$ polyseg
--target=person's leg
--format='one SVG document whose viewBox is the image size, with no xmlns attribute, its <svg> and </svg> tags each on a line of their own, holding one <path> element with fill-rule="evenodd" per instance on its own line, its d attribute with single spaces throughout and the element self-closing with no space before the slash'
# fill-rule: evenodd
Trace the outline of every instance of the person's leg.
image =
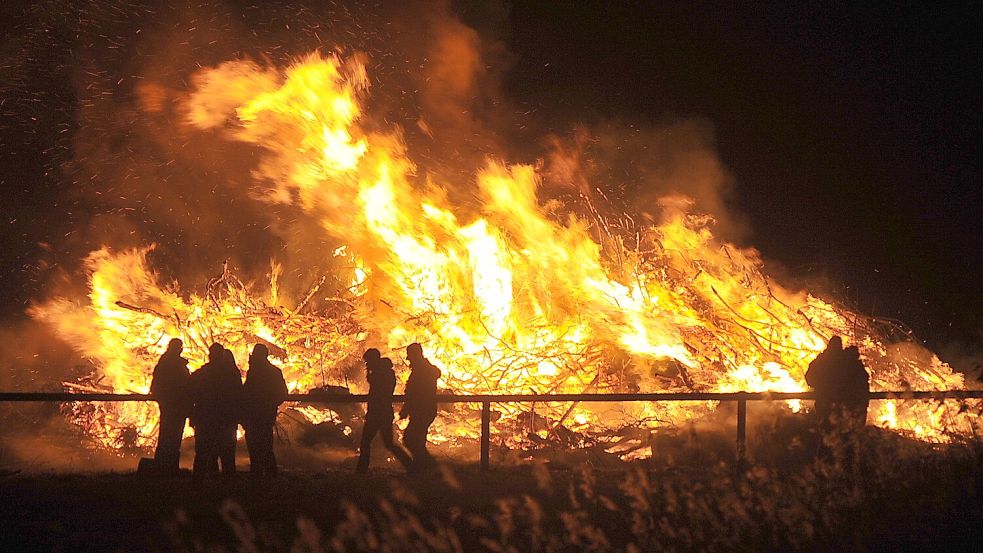
<svg viewBox="0 0 983 553">
<path fill-rule="evenodd" d="M 409 422 L 404 432 L 403 439 L 404 444 L 415 462 L 421 447 L 421 437 L 425 445 L 425 437 L 426 427 L 420 423 L 420 419 L 416 416 L 410 416 Z"/>
<path fill-rule="evenodd" d="M 420 422 L 422 429 L 420 430 L 419 445 L 422 456 L 421 458 L 424 462 L 426 467 L 430 467 L 436 464 L 435 460 L 429 452 L 427 448 L 427 438 L 430 426 L 434 421 L 436 417 L 436 413 L 434 413 L 421 420 Z"/>
<path fill-rule="evenodd" d="M 403 434 L 403 442 L 411 457 L 410 465 L 407 471 L 412 474 L 420 472 L 425 467 L 426 463 L 424 458 L 426 454 L 425 449 L 425 426 L 421 424 L 420 420 L 417 416 L 411 415 L 407 426 Z"/>
<path fill-rule="evenodd" d="M 205 453 L 205 447 L 203 443 L 200 425 L 195 429 L 194 442 L 194 449 L 195 451 L 193 463 L 193 476 L 196 481 L 202 478 L 205 472 L 205 465 L 204 461 Z"/>
<path fill-rule="evenodd" d="M 862 468 L 863 460 L 863 442 L 866 425 L 866 420 L 867 410 L 866 405 L 851 405 L 848 412 L 849 452 L 848 463 L 854 470 L 858 470 Z"/>
<path fill-rule="evenodd" d="M 208 459 L 210 460 L 208 468 L 212 474 L 218 474 L 221 468 L 220 464 L 220 460 L 222 452 L 223 442 L 223 434 L 221 428 L 217 427 L 209 431 L 208 446 L 209 452 Z"/>
<path fill-rule="evenodd" d="M 277 473 L 277 464 L 273 447 L 274 437 L 272 424 L 263 427 L 262 438 L 261 444 L 263 449 L 262 453 L 264 461 L 264 476 L 275 476 Z"/>
<path fill-rule="evenodd" d="M 260 473 L 262 466 L 262 461 L 260 460 L 259 437 L 259 430 L 252 424 L 244 425 L 245 440 L 250 464 L 249 470 L 253 475 Z"/>
<path fill-rule="evenodd" d="M 187 425 L 187 417 L 182 414 L 176 417 L 175 420 L 171 457 L 169 461 L 171 469 L 176 473 L 180 470 L 181 448 L 183 442 L 185 429 Z"/>
<path fill-rule="evenodd" d="M 831 411 L 830 420 L 830 439 L 832 451 L 832 457 L 836 466 L 843 469 L 849 469 L 853 453 L 852 446 L 853 433 L 852 428 L 852 419 L 847 405 L 840 403 L 834 403 Z"/>
<path fill-rule="evenodd" d="M 236 437 L 237 426 L 230 426 L 221 429 L 221 438 L 220 455 L 223 474 L 234 474 L 236 471 L 235 463 Z"/>
<path fill-rule="evenodd" d="M 217 472 L 218 452 L 218 438 L 216 429 L 200 424 L 195 429 L 195 457 L 193 467 L 194 478 L 199 480 L 205 476 Z"/>
<path fill-rule="evenodd" d="M 828 401 L 821 402 L 816 401 L 817 435 L 818 440 L 816 459 L 824 463 L 831 463 L 833 460 L 833 444 L 835 440 L 834 430 L 834 422 L 832 419 L 832 407 Z"/>
<path fill-rule="evenodd" d="M 186 417 L 162 408 L 159 424 L 159 431 L 157 448 L 155 454 L 156 467 L 160 472 L 173 473 L 179 471 L 180 449 Z"/>
<path fill-rule="evenodd" d="M 412 460 L 405 450 L 399 444 L 395 443 L 393 433 L 393 426 L 390 421 L 388 424 L 382 424 L 379 433 L 385 447 L 394 454 L 398 461 L 402 464 L 405 469 L 409 469 Z"/>
<path fill-rule="evenodd" d="M 275 459 L 272 448 L 273 444 L 273 430 L 271 425 L 259 423 L 252 429 L 253 441 L 253 446 L 255 450 L 256 460 L 256 474 L 260 476 L 273 476 L 276 472 L 276 468 Z"/>
<path fill-rule="evenodd" d="M 373 439 L 375 435 L 379 430 L 378 422 L 372 419 L 367 419 L 364 424 L 360 443 L 360 450 L 359 457 L 356 468 L 356 473 L 363 473 L 367 472 L 370 463 L 371 445 Z"/>
</svg>

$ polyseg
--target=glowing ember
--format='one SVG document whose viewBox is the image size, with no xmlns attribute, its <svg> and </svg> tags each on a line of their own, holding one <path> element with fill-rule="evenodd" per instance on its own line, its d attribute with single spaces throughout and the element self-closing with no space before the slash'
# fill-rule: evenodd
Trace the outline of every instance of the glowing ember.
<svg viewBox="0 0 983 553">
<path fill-rule="evenodd" d="M 964 379 L 925 351 L 887 345 L 871 322 L 812 295 L 786 291 L 763 275 L 757 252 L 716 241 L 709 218 L 689 213 L 686 199 L 668 197 L 661 203 L 662 223 L 622 233 L 584 218 L 559 217 L 537 201 L 538 174 L 534 168 L 491 160 L 475 174 L 479 206 L 464 215 L 446 199 L 447 185 L 418 177 L 398 131 L 365 131 L 359 125 L 369 81 L 362 61 L 311 54 L 283 71 L 235 61 L 199 73 L 187 104 L 188 122 L 199 129 L 224 128 L 236 140 L 252 143 L 266 151 L 255 170 L 256 195 L 269 202 L 295 205 L 317 221 L 325 234 L 346 244 L 334 253 L 348 264 L 335 276 L 349 285 L 326 312 L 282 297 L 277 281 L 282 269 L 274 263 L 267 284 L 244 284 L 226 270 L 199 295 L 160 282 L 146 260 L 152 248 L 118 251 L 103 247 L 86 260 L 91 292 L 86 306 L 60 298 L 34 308 L 32 315 L 53 325 L 61 336 L 91 358 L 105 387 L 120 392 L 147 392 L 152 365 L 171 337 L 183 338 L 193 367 L 204 363 L 207 344 L 219 340 L 244 360 L 250 343 L 270 343 L 292 391 L 347 384 L 344 371 L 368 344 L 396 351 L 418 340 L 443 372 L 442 388 L 464 393 L 805 390 L 803 372 L 831 334 L 841 334 L 861 348 L 875 389 L 962 389 Z M 615 407 L 538 405 L 535 412 L 552 426 L 533 430 L 546 438 L 560 426 L 582 433 L 632 424 L 652 426 L 679 422 L 711 412 L 714 402 L 651 405 L 638 403 Z M 954 421 L 955 406 L 873 401 L 870 423 L 912 431 L 927 439 L 943 439 L 941 423 Z M 100 424 L 88 429 L 109 445 L 118 445 L 126 429 L 135 427 L 137 445 L 153 440 L 157 407 L 140 403 L 100 405 Z M 461 409 L 438 419 L 435 442 L 452 442 L 477 436 L 477 419 Z M 530 430 L 528 406 L 504 405 L 498 427 Z M 304 407 L 303 415 L 311 421 L 335 420 L 334 414 Z M 623 448 L 627 456 L 639 456 L 638 448 Z"/>
</svg>

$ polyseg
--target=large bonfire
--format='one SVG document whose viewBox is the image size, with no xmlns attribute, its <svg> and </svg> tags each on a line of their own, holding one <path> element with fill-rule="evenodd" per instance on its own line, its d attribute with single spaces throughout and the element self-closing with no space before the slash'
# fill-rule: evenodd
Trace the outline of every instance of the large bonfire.
<svg viewBox="0 0 983 553">
<path fill-rule="evenodd" d="M 221 132 L 261 148 L 252 194 L 270 203 L 291 204 L 316 221 L 324 235 L 345 244 L 334 252 L 339 270 L 320 278 L 305 296 L 287 298 L 280 291 L 281 266 L 274 261 L 267 279 L 244 283 L 228 268 L 192 292 L 161 281 L 147 261 L 153 245 L 138 249 L 92 251 L 86 261 L 90 292 L 84 305 L 60 297 L 32 309 L 94 363 L 96 374 L 74 388 L 147 393 L 152 366 L 172 336 L 184 339 L 193 367 L 203 362 L 210 342 L 222 342 L 242 360 L 253 343 L 269 344 L 294 393 L 332 385 L 364 391 L 364 384 L 346 373 L 363 349 L 372 345 L 392 352 L 398 364 L 401 347 L 418 340 L 443 372 L 440 387 L 458 393 L 559 393 L 647 391 L 801 391 L 807 364 L 834 334 L 860 347 L 875 389 L 959 389 L 964 378 L 913 343 L 893 343 L 882 325 L 809 293 L 788 291 L 763 275 L 758 254 L 714 239 L 711 218 L 691 213 L 686 198 L 670 197 L 653 207 L 662 221 L 647 227 L 611 223 L 589 210 L 575 216 L 536 197 L 540 177 L 534 167 L 491 160 L 475 174 L 477 207 L 462 213 L 447 196 L 450 185 L 418 174 L 397 129 L 368 131 L 360 125 L 369 82 L 362 61 L 314 53 L 281 70 L 240 60 L 198 72 L 186 108 L 190 126 Z M 535 407 L 551 436 L 558 427 L 587 435 L 630 425 L 642 428 L 677 424 L 714 411 L 714 401 L 679 404 L 628 403 L 614 407 L 552 404 Z M 153 443 L 157 413 L 153 403 L 102 404 L 73 416 L 105 445 Z M 873 402 L 869 421 L 930 440 L 945 439 L 943 428 L 956 421 L 956 405 L 892 401 Z M 436 440 L 455 444 L 475 438 L 476 420 L 460 409 L 439 418 Z M 496 426 L 509 436 L 528 407 L 502 403 Z M 315 422 L 332 418 L 330 410 L 302 409 Z"/>
</svg>

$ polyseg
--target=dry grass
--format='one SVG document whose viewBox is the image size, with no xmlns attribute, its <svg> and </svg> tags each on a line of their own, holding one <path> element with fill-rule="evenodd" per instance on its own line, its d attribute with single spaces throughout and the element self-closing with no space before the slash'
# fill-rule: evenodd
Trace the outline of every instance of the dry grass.
<svg viewBox="0 0 983 553">
<path fill-rule="evenodd" d="M 758 431 L 755 463 L 743 473 L 707 448 L 697 464 L 686 459 L 687 445 L 677 444 L 678 462 L 644 461 L 601 469 L 586 463 L 563 471 L 540 463 L 481 473 L 470 465 L 446 465 L 439 474 L 412 479 L 386 471 L 359 478 L 339 469 L 317 474 L 287 474 L 274 481 L 258 482 L 246 477 L 211 481 L 198 488 L 187 478 L 164 480 L 125 474 L 69 475 L 20 475 L 0 477 L 2 550 L 173 551 L 448 551 L 514 552 L 700 550 L 873 550 L 932 549 L 958 545 L 983 536 L 983 448 L 974 439 L 939 447 L 910 442 L 888 433 L 868 432 L 861 463 L 815 463 L 801 454 L 810 445 L 789 446 L 780 425 Z"/>
</svg>

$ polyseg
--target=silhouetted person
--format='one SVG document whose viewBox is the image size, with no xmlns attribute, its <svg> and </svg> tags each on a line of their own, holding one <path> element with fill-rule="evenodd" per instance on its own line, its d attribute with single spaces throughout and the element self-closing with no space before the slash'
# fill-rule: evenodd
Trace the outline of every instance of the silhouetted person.
<svg viewBox="0 0 983 553">
<path fill-rule="evenodd" d="M 406 384 L 405 393 L 406 398 L 399 418 L 409 417 L 409 423 L 404 433 L 404 442 L 413 458 L 413 469 L 417 472 L 431 467 L 436 463 L 427 450 L 427 434 L 430 426 L 435 419 L 437 411 L 436 388 L 441 371 L 428 360 L 423 354 L 422 346 L 418 343 L 412 343 L 407 348 L 407 359 L 410 363 L 411 373 Z"/>
<path fill-rule="evenodd" d="M 408 471 L 411 466 L 411 458 L 401 446 L 393 441 L 393 423 L 394 413 L 392 404 L 396 381 L 392 360 L 382 357 L 378 349 L 370 348 L 362 355 L 366 365 L 366 375 L 369 386 L 367 409 L 360 444 L 360 453 L 356 469 L 357 474 L 367 472 L 370 460 L 370 448 L 374 437 L 378 434 L 386 447 Z"/>
<path fill-rule="evenodd" d="M 843 370 L 844 389 L 842 402 L 851 431 L 858 431 L 866 425 L 869 402 L 870 380 L 869 375 L 860 357 L 858 347 L 850 346 L 844 349 Z"/>
<path fill-rule="evenodd" d="M 186 421 L 191 413 L 190 388 L 190 375 L 187 359 L 182 357 L 183 343 L 179 338 L 173 338 L 168 344 L 167 349 L 158 361 L 154 369 L 150 392 L 157 401 L 160 412 L 158 440 L 154 458 L 157 471 L 164 473 L 175 473 L 179 471 L 181 445 Z"/>
<path fill-rule="evenodd" d="M 232 350 L 225 348 L 224 367 L 228 386 L 230 414 L 235 420 L 227 425 L 223 423 L 219 451 L 219 458 L 221 462 L 223 472 L 232 473 L 236 472 L 235 463 L 236 450 L 242 395 L 242 373 L 239 368 Z"/>
<path fill-rule="evenodd" d="M 827 347 L 811 362 L 805 375 L 806 382 L 814 391 L 816 396 L 815 403 L 815 410 L 821 429 L 828 425 L 832 409 L 832 405 L 836 395 L 838 372 L 838 365 L 843 354 L 842 338 L 834 335 L 829 341 Z"/>
<path fill-rule="evenodd" d="M 255 344 L 249 359 L 249 369 L 242 389 L 241 418 L 250 459 L 250 472 L 259 476 L 276 476 L 277 468 L 273 448 L 273 432 L 279 404 L 285 400 L 288 392 L 281 370 L 268 360 L 268 347 L 263 344 Z"/>
<path fill-rule="evenodd" d="M 855 345 L 844 349 L 841 337 L 835 336 L 830 339 L 828 347 L 811 362 L 805 376 L 807 382 L 817 394 L 815 403 L 821 440 L 820 449 L 821 456 L 829 456 L 833 445 L 843 446 L 845 457 L 849 463 L 858 452 L 860 433 L 865 425 L 868 405 L 869 378 Z"/>
<path fill-rule="evenodd" d="M 198 478 L 216 471 L 220 459 L 222 472 L 226 474 L 235 473 L 235 458 L 236 432 L 238 425 L 237 410 L 242 388 L 241 377 L 231 353 L 220 344 L 214 343 L 209 348 L 209 361 L 191 375 L 195 404 L 192 421 L 195 428 L 195 447 L 194 476 Z"/>
</svg>

